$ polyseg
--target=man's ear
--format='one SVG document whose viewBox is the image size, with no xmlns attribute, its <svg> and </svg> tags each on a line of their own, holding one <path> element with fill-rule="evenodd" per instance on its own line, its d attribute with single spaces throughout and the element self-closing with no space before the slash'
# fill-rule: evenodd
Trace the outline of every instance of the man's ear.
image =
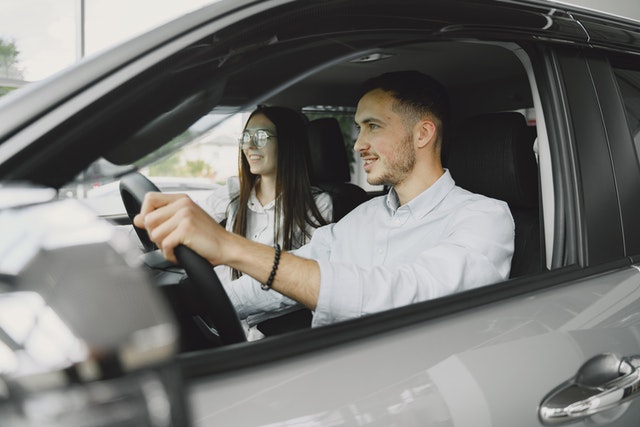
<svg viewBox="0 0 640 427">
<path fill-rule="evenodd" d="M 433 121 L 426 119 L 419 121 L 416 125 L 416 148 L 423 148 L 430 144 L 435 144 L 437 133 L 437 129 L 435 124 Z"/>
</svg>

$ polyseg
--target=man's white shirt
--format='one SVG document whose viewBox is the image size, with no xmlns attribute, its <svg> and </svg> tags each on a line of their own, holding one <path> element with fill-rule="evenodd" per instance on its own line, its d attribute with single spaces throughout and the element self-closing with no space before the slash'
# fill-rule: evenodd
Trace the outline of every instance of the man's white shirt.
<svg viewBox="0 0 640 427">
<path fill-rule="evenodd" d="M 359 206 L 337 223 L 318 228 L 310 242 L 291 253 L 318 261 L 321 277 L 319 299 L 314 313 L 312 326 L 324 325 L 435 298 L 505 280 L 509 275 L 514 246 L 514 223 L 507 203 L 473 193 L 456 186 L 449 172 L 445 171 L 442 177 L 426 190 L 405 205 L 400 206 L 395 192 L 392 188 L 387 195 L 374 198 Z M 225 288 L 241 319 L 250 315 L 256 323 L 281 311 L 288 311 L 296 302 L 272 290 L 262 291 L 259 282 L 246 275 L 235 281 L 226 283 Z"/>
</svg>

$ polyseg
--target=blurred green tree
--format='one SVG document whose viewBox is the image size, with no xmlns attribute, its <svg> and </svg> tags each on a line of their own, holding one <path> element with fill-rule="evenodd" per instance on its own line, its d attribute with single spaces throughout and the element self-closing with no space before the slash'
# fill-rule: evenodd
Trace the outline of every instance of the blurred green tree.
<svg viewBox="0 0 640 427">
<path fill-rule="evenodd" d="M 24 80 L 23 70 L 19 67 L 19 62 L 18 58 L 20 53 L 14 41 L 12 40 L 6 40 L 0 37 L 0 78 L 16 80 Z M 0 96 L 1 96 L 16 88 L 15 86 L 9 85 L 0 85 Z"/>
<path fill-rule="evenodd" d="M 185 162 L 181 160 L 180 154 L 177 153 L 167 157 L 160 161 L 155 163 L 149 167 L 149 176 L 156 176 L 189 177 L 210 178 L 214 178 L 216 174 L 215 173 L 209 164 L 202 160 L 198 160 L 192 161 L 188 160 Z"/>
</svg>

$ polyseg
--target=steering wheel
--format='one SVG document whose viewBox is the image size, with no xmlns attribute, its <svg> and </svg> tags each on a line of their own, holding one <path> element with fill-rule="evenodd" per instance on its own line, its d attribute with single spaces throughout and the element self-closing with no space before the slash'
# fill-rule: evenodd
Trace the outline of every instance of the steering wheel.
<svg viewBox="0 0 640 427">
<path fill-rule="evenodd" d="M 187 246 L 179 245 L 173 250 L 180 265 L 185 271 L 190 280 L 184 280 L 180 284 L 187 287 L 187 291 L 193 296 L 195 301 L 200 301 L 198 305 L 199 314 L 207 316 L 212 322 L 219 335 L 221 341 L 225 344 L 229 344 L 246 341 L 246 336 L 233 306 L 226 292 L 212 266 L 208 261 Z M 139 173 L 132 173 L 123 177 L 120 182 L 120 193 L 127 213 L 132 222 L 134 218 L 140 211 L 145 194 L 150 191 L 158 192 L 160 191 L 156 185 L 143 175 Z M 150 239 L 146 230 L 133 226 L 147 252 L 157 250 L 156 246 Z"/>
</svg>

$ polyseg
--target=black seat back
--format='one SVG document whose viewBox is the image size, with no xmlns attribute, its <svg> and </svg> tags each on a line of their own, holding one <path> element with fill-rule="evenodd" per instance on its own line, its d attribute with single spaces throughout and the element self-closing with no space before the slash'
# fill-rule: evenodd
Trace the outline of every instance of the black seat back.
<svg viewBox="0 0 640 427">
<path fill-rule="evenodd" d="M 342 133 L 338 121 L 334 118 L 319 118 L 309 122 L 309 140 L 311 160 L 311 169 L 310 174 L 311 184 L 326 191 L 331 195 L 333 203 L 333 222 L 337 221 L 362 202 L 368 199 L 368 195 L 364 189 L 350 182 L 350 165 Z M 266 336 L 271 336 L 294 330 L 310 327 L 312 318 L 310 309 L 303 308 L 290 313 L 263 321 L 258 325 L 258 329 Z"/>
<path fill-rule="evenodd" d="M 311 161 L 311 180 L 312 184 L 326 191 L 331 195 L 333 202 L 333 222 L 337 221 L 362 202 L 368 199 L 368 195 L 364 189 L 350 182 L 350 164 L 347 153 L 342 132 L 337 119 L 328 117 L 312 120 L 309 124 L 309 138 Z"/>
<path fill-rule="evenodd" d="M 450 171 L 457 185 L 470 191 L 505 201 L 509 206 L 515 222 L 515 245 L 510 277 L 536 272 L 542 269 L 538 181 L 538 171 L 533 146 L 535 135 L 528 126 L 523 115 L 516 112 L 500 112 L 470 118 L 456 126 L 443 152 L 443 162 Z"/>
</svg>

